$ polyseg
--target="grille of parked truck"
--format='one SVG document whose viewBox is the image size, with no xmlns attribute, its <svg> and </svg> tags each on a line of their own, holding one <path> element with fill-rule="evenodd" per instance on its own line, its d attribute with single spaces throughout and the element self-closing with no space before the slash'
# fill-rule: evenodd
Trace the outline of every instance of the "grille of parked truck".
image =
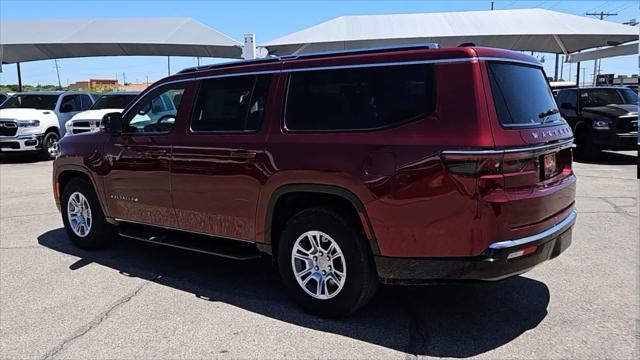
<svg viewBox="0 0 640 360">
<path fill-rule="evenodd" d="M 335 316 L 352 313 L 372 299 L 379 282 L 408 284 L 464 280 L 498 280 L 517 275 L 561 254 L 570 244 L 576 215 L 574 204 L 576 179 L 572 170 L 572 130 L 560 114 L 540 63 L 535 58 L 511 51 L 470 46 L 452 48 L 404 47 L 302 55 L 193 68 L 159 81 L 136 98 L 122 113 L 109 113 L 103 119 L 104 131 L 62 138 L 53 173 L 55 194 L 69 239 L 82 248 L 106 247 L 117 236 L 245 260 L 270 253 L 289 293 L 302 307 L 316 314 Z"/>
</svg>

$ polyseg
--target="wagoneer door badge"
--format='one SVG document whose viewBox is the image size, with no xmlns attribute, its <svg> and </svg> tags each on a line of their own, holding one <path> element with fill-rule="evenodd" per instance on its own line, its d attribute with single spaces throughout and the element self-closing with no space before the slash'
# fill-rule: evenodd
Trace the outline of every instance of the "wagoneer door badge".
<svg viewBox="0 0 640 360">
<path fill-rule="evenodd" d="M 114 200 L 125 201 L 133 202 L 137 202 L 140 200 L 136 197 L 120 195 L 110 195 L 110 198 Z"/>
</svg>

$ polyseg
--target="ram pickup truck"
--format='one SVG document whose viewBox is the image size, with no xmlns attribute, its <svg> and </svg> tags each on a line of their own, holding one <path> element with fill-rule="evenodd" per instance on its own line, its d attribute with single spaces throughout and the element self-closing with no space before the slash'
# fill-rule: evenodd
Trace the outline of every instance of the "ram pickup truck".
<svg viewBox="0 0 640 360">
<path fill-rule="evenodd" d="M 106 114 L 116 112 L 120 112 L 130 103 L 135 99 L 140 92 L 138 91 L 122 91 L 108 93 L 100 96 L 89 110 L 81 112 L 73 116 L 65 125 L 66 135 L 70 135 L 88 132 L 94 132 L 99 130 L 102 117 Z"/>
<path fill-rule="evenodd" d="M 94 99 L 89 93 L 83 92 L 53 91 L 31 92 L 16 93 L 0 105 L 0 152 L 39 152 L 44 159 L 54 159 L 58 140 L 65 134 L 64 123 L 79 112 L 89 109 L 94 104 Z"/>
</svg>

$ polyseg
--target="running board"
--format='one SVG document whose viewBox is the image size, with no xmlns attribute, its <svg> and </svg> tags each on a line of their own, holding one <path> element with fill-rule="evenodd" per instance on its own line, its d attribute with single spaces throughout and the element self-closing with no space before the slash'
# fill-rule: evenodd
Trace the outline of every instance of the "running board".
<svg viewBox="0 0 640 360">
<path fill-rule="evenodd" d="M 188 250 L 238 260 L 248 260 L 257 259 L 261 257 L 256 245 L 253 243 L 195 234 L 184 232 L 154 228 L 140 225 L 122 223 L 117 227 L 119 235 L 125 238 L 131 239 Z"/>
</svg>

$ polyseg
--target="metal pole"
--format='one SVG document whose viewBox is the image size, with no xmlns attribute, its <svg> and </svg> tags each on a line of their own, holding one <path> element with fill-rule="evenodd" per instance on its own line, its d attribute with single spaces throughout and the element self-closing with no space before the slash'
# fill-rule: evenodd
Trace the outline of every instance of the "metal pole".
<svg viewBox="0 0 640 360">
<path fill-rule="evenodd" d="M 57 59 L 54 59 L 54 61 L 56 69 L 57 76 L 58 82 L 58 90 L 62 90 L 61 81 L 60 82 L 59 68 L 58 64 Z"/>
<path fill-rule="evenodd" d="M 559 63 L 559 55 L 557 52 L 555 55 L 555 68 L 554 77 L 554 81 L 558 81 Z"/>
<path fill-rule="evenodd" d="M 560 75 L 561 79 L 564 79 L 563 67 L 565 59 L 565 58 L 563 54 L 562 59 L 560 65 L 561 66 L 560 71 Z"/>
<path fill-rule="evenodd" d="M 494 1 L 491 1 L 491 10 L 494 10 Z"/>
<path fill-rule="evenodd" d="M 577 62 L 576 80 L 576 87 L 579 88 L 580 86 L 580 62 Z"/>
<path fill-rule="evenodd" d="M 20 64 L 18 61 L 16 64 L 17 69 L 18 85 L 18 92 L 22 92 L 22 84 L 21 71 Z"/>
<path fill-rule="evenodd" d="M 170 56 L 167 56 L 167 66 L 168 76 L 171 75 L 170 64 Z"/>
<path fill-rule="evenodd" d="M 598 59 L 594 60 L 593 78 L 592 80 L 593 82 L 592 86 L 596 86 L 597 71 L 597 67 Z"/>
</svg>

